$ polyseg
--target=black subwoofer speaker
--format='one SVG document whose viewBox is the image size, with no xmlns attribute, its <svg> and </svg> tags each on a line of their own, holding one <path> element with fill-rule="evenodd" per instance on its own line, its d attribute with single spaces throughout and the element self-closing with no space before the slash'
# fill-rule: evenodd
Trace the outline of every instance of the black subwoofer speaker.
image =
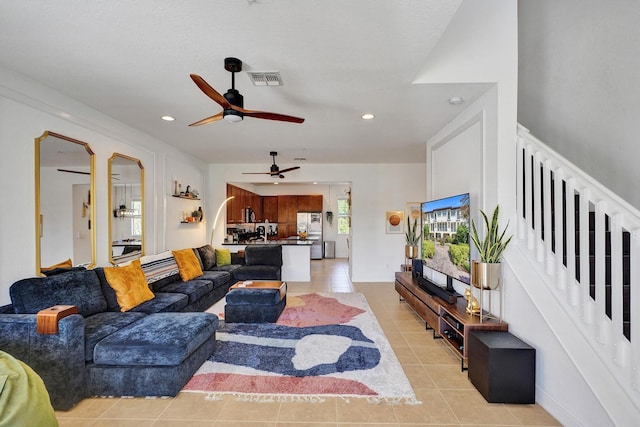
<svg viewBox="0 0 640 427">
<path fill-rule="evenodd" d="M 535 403 L 535 349 L 508 332 L 496 331 L 471 331 L 466 344 L 468 353 L 468 376 L 471 382 L 485 398 L 489 403 L 506 403 L 529 404 Z"/>
</svg>

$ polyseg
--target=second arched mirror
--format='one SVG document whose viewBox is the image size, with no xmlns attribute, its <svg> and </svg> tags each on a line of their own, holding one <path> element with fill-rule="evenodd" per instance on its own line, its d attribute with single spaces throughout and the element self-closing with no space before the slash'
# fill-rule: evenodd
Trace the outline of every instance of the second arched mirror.
<svg viewBox="0 0 640 427">
<path fill-rule="evenodd" d="M 144 169 L 140 160 L 122 154 L 116 153 L 109 160 L 108 168 L 109 172 L 109 211 L 110 261 L 114 264 L 118 264 L 144 255 Z"/>
</svg>

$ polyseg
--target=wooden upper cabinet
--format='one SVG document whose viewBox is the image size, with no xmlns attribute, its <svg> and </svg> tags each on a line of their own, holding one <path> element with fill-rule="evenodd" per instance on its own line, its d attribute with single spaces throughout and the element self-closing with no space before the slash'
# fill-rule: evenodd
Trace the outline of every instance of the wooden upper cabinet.
<svg viewBox="0 0 640 427">
<path fill-rule="evenodd" d="M 298 195 L 297 197 L 296 195 L 297 201 L 297 211 L 300 212 L 307 212 L 311 211 L 312 204 L 311 201 L 311 196 L 309 195 Z"/>
<path fill-rule="evenodd" d="M 277 196 L 262 196 L 263 210 L 263 214 L 264 220 L 268 220 L 268 221 L 273 223 L 278 221 L 278 200 Z"/>
<path fill-rule="evenodd" d="M 278 216 L 277 223 L 288 223 L 288 218 L 287 214 L 288 210 L 290 196 L 276 196 L 277 198 L 278 212 Z"/>
<path fill-rule="evenodd" d="M 322 212 L 323 208 L 323 196 L 321 195 L 314 195 L 310 196 L 311 200 L 310 205 L 310 211 L 317 212 Z"/>
<path fill-rule="evenodd" d="M 292 224 L 297 226 L 297 214 L 299 210 L 298 208 L 297 201 L 297 196 L 285 196 L 288 198 L 287 211 L 287 221 L 290 225 Z"/>
</svg>

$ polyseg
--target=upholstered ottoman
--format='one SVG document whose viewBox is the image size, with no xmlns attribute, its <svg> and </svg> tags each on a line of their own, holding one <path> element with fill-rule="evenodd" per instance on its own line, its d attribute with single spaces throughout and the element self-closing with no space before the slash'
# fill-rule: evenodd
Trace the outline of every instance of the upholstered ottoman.
<svg viewBox="0 0 640 427">
<path fill-rule="evenodd" d="M 271 323 L 276 322 L 286 305 L 286 283 L 280 282 L 269 282 L 272 283 L 280 283 L 280 287 L 250 287 L 251 285 L 244 287 L 235 287 L 239 284 L 234 285 L 226 295 L 225 318 L 225 323 Z M 261 282 L 254 282 L 258 284 Z"/>
<path fill-rule="evenodd" d="M 149 315 L 125 327 L 103 339 L 95 345 L 93 363 L 87 365 L 87 394 L 97 396 L 175 396 L 213 352 L 215 348 L 215 334 L 218 324 L 218 317 L 209 313 L 158 313 Z"/>
</svg>

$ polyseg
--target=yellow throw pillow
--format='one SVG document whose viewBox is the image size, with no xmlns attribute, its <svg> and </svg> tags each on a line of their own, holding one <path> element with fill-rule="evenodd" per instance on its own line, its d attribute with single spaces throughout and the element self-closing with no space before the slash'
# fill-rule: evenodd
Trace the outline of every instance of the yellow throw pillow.
<svg viewBox="0 0 640 427">
<path fill-rule="evenodd" d="M 41 271 L 48 271 L 53 270 L 59 268 L 71 268 L 73 267 L 71 259 L 70 258 L 64 261 L 47 267 L 41 267 Z"/>
<path fill-rule="evenodd" d="M 136 259 L 126 266 L 120 267 L 104 267 L 105 276 L 110 286 L 114 289 L 121 312 L 129 311 L 144 302 L 154 298 L 154 294 L 149 288 L 139 259 Z"/>
<path fill-rule="evenodd" d="M 216 261 L 216 266 L 223 266 L 230 265 L 231 263 L 231 255 L 229 249 L 215 249 Z"/>
<path fill-rule="evenodd" d="M 178 266 L 180 275 L 184 282 L 197 278 L 203 274 L 200 264 L 195 254 L 191 248 L 173 251 L 172 252 L 173 256 Z"/>
</svg>

